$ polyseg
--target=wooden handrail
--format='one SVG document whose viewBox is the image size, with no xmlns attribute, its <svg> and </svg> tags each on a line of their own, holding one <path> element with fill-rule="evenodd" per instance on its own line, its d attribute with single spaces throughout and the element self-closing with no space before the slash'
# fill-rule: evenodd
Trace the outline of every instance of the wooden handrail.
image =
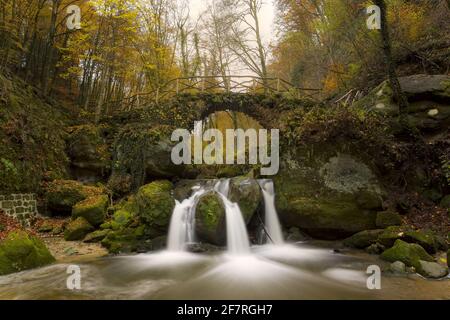
<svg viewBox="0 0 450 320">
<path fill-rule="evenodd" d="M 256 90 L 260 91 L 264 94 L 275 93 L 280 93 L 293 91 L 299 93 L 302 91 L 311 91 L 315 93 L 322 91 L 322 89 L 297 87 L 290 82 L 281 78 L 275 77 L 261 77 L 249 75 L 230 75 L 225 77 L 217 76 L 203 76 L 181 77 L 175 78 L 168 81 L 160 87 L 152 91 L 146 92 L 139 92 L 119 100 L 106 102 L 105 104 L 125 104 L 127 109 L 131 109 L 139 97 L 150 97 L 150 101 L 158 102 L 169 95 L 174 96 L 187 92 L 197 91 L 200 92 L 207 92 L 211 90 L 224 90 L 224 92 L 251 93 Z M 269 84 L 275 80 L 275 87 Z M 244 81 L 239 81 L 236 79 L 244 79 Z M 182 83 L 188 81 L 191 83 Z M 311 95 L 306 95 L 310 97 Z"/>
</svg>

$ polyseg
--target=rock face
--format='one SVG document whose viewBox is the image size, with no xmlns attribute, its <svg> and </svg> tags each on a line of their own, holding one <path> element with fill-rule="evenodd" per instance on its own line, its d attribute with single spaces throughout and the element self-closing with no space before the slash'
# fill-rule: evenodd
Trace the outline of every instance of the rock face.
<svg viewBox="0 0 450 320">
<path fill-rule="evenodd" d="M 392 262 L 400 261 L 406 264 L 405 265 L 414 267 L 416 270 L 420 270 L 421 266 L 420 261 L 421 260 L 429 262 L 433 262 L 433 258 L 418 244 L 410 244 L 405 242 L 397 239 L 393 247 L 385 251 L 381 254 L 381 258 L 387 261 Z"/>
<path fill-rule="evenodd" d="M 85 218 L 92 226 L 96 227 L 104 222 L 106 212 L 109 200 L 107 195 L 101 195 L 99 196 L 94 196 L 86 199 L 78 203 L 73 207 L 72 212 L 72 217 L 75 219 L 79 217 Z"/>
<path fill-rule="evenodd" d="M 9 234 L 5 240 L 0 243 L 0 275 L 4 275 L 25 270 L 44 266 L 53 263 L 55 259 L 41 240 L 22 231 L 14 231 Z"/>
<path fill-rule="evenodd" d="M 399 82 L 410 103 L 409 110 L 407 110 L 409 122 L 421 130 L 427 132 L 439 131 L 447 128 L 450 123 L 450 76 L 444 75 L 415 75 L 406 77 L 400 77 Z M 369 95 L 357 102 L 357 106 L 361 106 L 368 110 L 374 111 L 391 116 L 397 116 L 399 112 L 398 106 L 394 101 L 392 91 L 386 80 L 372 91 Z"/>
<path fill-rule="evenodd" d="M 67 152 L 71 162 L 72 172 L 77 179 L 88 181 L 95 181 L 104 176 L 110 170 L 111 162 L 111 155 L 109 151 L 109 147 L 102 135 L 103 127 L 90 125 L 83 125 L 69 128 L 69 135 L 67 141 Z"/>
<path fill-rule="evenodd" d="M 402 224 L 402 218 L 398 213 L 389 211 L 382 211 L 377 214 L 376 222 L 376 226 L 379 228 L 386 228 L 392 226 L 398 226 Z"/>
<path fill-rule="evenodd" d="M 262 195 L 260 187 L 256 180 L 244 177 L 238 177 L 231 179 L 230 184 L 229 199 L 233 202 L 238 204 L 243 216 L 246 223 L 248 223 L 255 213 L 262 200 Z"/>
<path fill-rule="evenodd" d="M 84 218 L 82 217 L 78 217 L 78 218 L 70 222 L 67 226 L 64 233 L 64 239 L 67 241 L 72 241 L 83 240 L 86 235 L 94 231 L 94 227 Z"/>
<path fill-rule="evenodd" d="M 311 156 L 312 150 L 299 150 L 289 159 L 284 162 L 280 174 L 275 177 L 276 204 L 281 219 L 286 227 L 297 227 L 315 237 L 329 239 L 343 238 L 361 231 L 376 228 L 376 214 L 381 208 L 382 196 L 383 192 L 372 170 L 361 161 L 354 157 L 349 155 L 337 153 L 333 146 Z"/>
<path fill-rule="evenodd" d="M 196 208 L 195 223 L 196 233 L 199 239 L 202 241 L 218 245 L 225 245 L 226 241 L 226 220 L 223 202 L 215 192 L 209 192 L 201 197 Z"/>
</svg>

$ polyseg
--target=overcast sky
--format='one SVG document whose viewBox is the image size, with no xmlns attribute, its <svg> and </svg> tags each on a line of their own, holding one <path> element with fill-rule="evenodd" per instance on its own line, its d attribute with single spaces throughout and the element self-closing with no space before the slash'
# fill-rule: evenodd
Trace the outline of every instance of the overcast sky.
<svg viewBox="0 0 450 320">
<path fill-rule="evenodd" d="M 260 21 L 262 32 L 264 39 L 264 41 L 269 42 L 275 38 L 274 30 L 274 26 L 275 8 L 272 0 L 264 0 L 264 4 L 260 13 Z M 206 6 L 207 6 L 208 0 L 189 0 L 190 10 L 193 20 L 197 20 L 198 16 L 201 12 L 205 10 Z"/>
</svg>

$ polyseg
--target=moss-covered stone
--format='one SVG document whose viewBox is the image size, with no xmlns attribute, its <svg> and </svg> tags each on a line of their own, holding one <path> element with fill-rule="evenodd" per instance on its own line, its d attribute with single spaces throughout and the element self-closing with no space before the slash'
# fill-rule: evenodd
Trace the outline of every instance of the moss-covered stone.
<svg viewBox="0 0 450 320">
<path fill-rule="evenodd" d="M 132 222 L 133 214 L 126 210 L 122 209 L 121 209 L 117 211 L 116 211 L 113 216 L 113 222 L 121 227 L 125 227 L 129 225 Z"/>
<path fill-rule="evenodd" d="M 402 218 L 398 213 L 390 211 L 377 212 L 376 225 L 379 228 L 386 228 L 392 226 L 400 226 L 402 223 Z"/>
<path fill-rule="evenodd" d="M 200 240 L 218 245 L 224 245 L 226 240 L 225 225 L 225 211 L 223 203 L 219 196 L 214 192 L 209 192 L 201 197 L 197 205 L 195 219 L 196 233 Z"/>
<path fill-rule="evenodd" d="M 420 270 L 420 260 L 432 262 L 433 258 L 418 244 L 410 244 L 401 240 L 396 240 L 393 247 L 385 251 L 381 254 L 381 258 L 387 261 L 391 262 L 400 261 L 404 263 L 408 266 L 413 266 L 416 270 Z"/>
<path fill-rule="evenodd" d="M 91 196 L 99 195 L 103 193 L 103 189 L 98 187 L 86 186 L 77 181 L 69 180 L 54 180 L 48 184 L 45 194 L 45 197 L 48 209 L 53 215 L 67 215 L 72 213 L 73 206 L 79 202 L 82 201 Z"/>
<path fill-rule="evenodd" d="M 385 246 L 387 248 L 389 248 L 393 246 L 396 240 L 400 239 L 404 240 L 405 238 L 405 233 L 406 231 L 410 231 L 410 228 L 402 226 L 393 226 L 386 228 L 379 236 L 377 241 L 381 244 Z"/>
<path fill-rule="evenodd" d="M 439 246 L 439 244 L 436 236 L 432 231 L 428 230 L 421 230 L 417 231 L 406 231 L 404 237 L 404 241 L 412 243 L 416 243 L 420 245 L 428 252 L 433 254 L 434 253 L 438 250 Z"/>
<path fill-rule="evenodd" d="M 99 196 L 93 196 L 86 199 L 76 204 L 75 205 L 72 210 L 72 217 L 75 219 L 79 217 L 85 218 L 91 225 L 95 226 L 99 226 L 104 222 L 105 218 L 105 214 L 108 206 L 109 200 L 108 195 L 101 195 Z"/>
<path fill-rule="evenodd" d="M 250 221 L 256 211 L 262 200 L 262 196 L 260 188 L 256 180 L 243 177 L 238 177 L 231 179 L 230 184 L 229 199 L 233 202 L 238 204 L 243 216 L 246 223 Z"/>
<path fill-rule="evenodd" d="M 0 243 L 0 275 L 2 275 L 43 266 L 54 262 L 55 260 L 43 242 L 39 239 L 22 231 L 14 231 L 8 234 L 7 238 Z"/>
<path fill-rule="evenodd" d="M 111 230 L 106 229 L 104 230 L 98 230 L 93 232 L 86 235 L 83 241 L 83 242 L 90 243 L 94 243 L 102 241 L 111 231 Z"/>
<path fill-rule="evenodd" d="M 171 193 L 173 186 L 169 181 L 163 180 L 153 182 L 140 188 L 136 196 L 134 204 L 136 205 L 138 215 L 143 223 L 149 226 L 166 231 L 170 222 L 170 218 L 175 205 L 175 201 L 172 196 Z"/>
<path fill-rule="evenodd" d="M 72 241 L 83 240 L 86 235 L 94 231 L 94 227 L 84 218 L 82 217 L 78 217 L 78 218 L 70 222 L 66 227 L 64 234 L 64 239 L 67 241 Z"/>
<path fill-rule="evenodd" d="M 352 236 L 344 240 L 344 245 L 355 248 L 362 249 L 369 247 L 371 245 L 376 243 L 379 235 L 384 231 L 382 230 L 366 230 L 355 234 Z"/>
<path fill-rule="evenodd" d="M 148 236 L 144 227 L 145 226 L 141 226 L 137 228 L 125 228 L 118 230 L 109 232 L 106 236 L 101 242 L 102 246 L 108 249 L 109 252 L 113 254 L 129 253 L 138 251 L 141 252 L 150 251 L 152 248 L 151 241 Z"/>
</svg>

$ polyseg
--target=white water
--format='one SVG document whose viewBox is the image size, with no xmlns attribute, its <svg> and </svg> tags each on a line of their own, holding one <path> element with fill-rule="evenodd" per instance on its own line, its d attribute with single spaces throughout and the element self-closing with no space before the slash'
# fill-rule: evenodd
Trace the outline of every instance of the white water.
<svg viewBox="0 0 450 320">
<path fill-rule="evenodd" d="M 228 199 L 230 179 L 222 180 L 217 183 L 214 189 L 219 195 L 224 203 L 226 215 L 227 241 L 227 249 L 230 254 L 236 254 L 241 255 L 250 253 L 250 245 L 245 222 L 238 204 L 232 202 Z"/>
<path fill-rule="evenodd" d="M 181 203 L 177 201 L 171 219 L 168 237 L 168 242 L 167 247 L 169 251 L 184 251 L 186 244 L 191 243 L 195 241 L 195 211 L 198 200 L 206 191 L 204 188 L 200 188 L 190 197 L 182 201 Z"/>
<path fill-rule="evenodd" d="M 274 186 L 273 181 L 269 180 L 259 180 L 258 182 L 262 190 L 265 204 L 265 227 L 271 241 L 275 245 L 283 245 L 284 242 L 281 225 L 280 224 L 275 206 L 275 197 Z"/>
</svg>

